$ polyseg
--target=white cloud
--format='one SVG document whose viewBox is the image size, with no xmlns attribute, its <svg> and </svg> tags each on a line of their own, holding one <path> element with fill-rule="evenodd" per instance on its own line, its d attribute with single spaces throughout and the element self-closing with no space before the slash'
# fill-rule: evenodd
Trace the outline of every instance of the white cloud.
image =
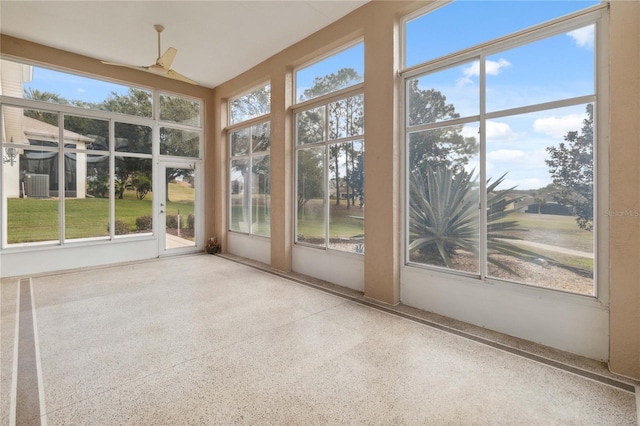
<svg viewBox="0 0 640 426">
<path fill-rule="evenodd" d="M 520 163 L 526 161 L 527 155 L 524 151 L 518 150 L 499 149 L 499 150 L 492 151 L 487 153 L 487 160 L 498 163 Z"/>
<path fill-rule="evenodd" d="M 511 142 L 517 140 L 519 136 L 517 133 L 512 130 L 509 124 L 493 121 L 489 121 L 485 124 L 487 125 L 486 136 L 487 140 L 491 142 Z M 466 124 L 461 131 L 461 135 L 466 138 L 471 137 L 479 138 L 479 126 Z"/>
<path fill-rule="evenodd" d="M 485 65 L 486 69 L 486 73 L 489 75 L 498 75 L 502 70 L 504 68 L 511 66 L 511 63 L 506 60 L 502 58 L 500 58 L 497 62 L 493 61 L 487 60 Z"/>
<path fill-rule="evenodd" d="M 577 46 L 582 47 L 589 49 L 593 49 L 594 45 L 594 24 L 586 27 L 581 28 L 568 32 L 567 35 L 574 39 Z"/>
<path fill-rule="evenodd" d="M 464 126 L 461 131 L 461 135 L 466 138 L 471 137 L 479 138 L 479 126 L 465 125 Z"/>
<path fill-rule="evenodd" d="M 533 127 L 536 132 L 548 135 L 554 138 L 563 138 L 568 131 L 577 131 L 582 128 L 583 122 L 585 118 L 585 114 L 571 114 L 559 117 L 554 116 L 541 118 L 534 121 Z"/>
<path fill-rule="evenodd" d="M 493 142 L 497 142 L 512 141 L 518 138 L 518 135 L 511 129 L 510 124 L 493 121 L 488 121 L 486 124 L 487 128 L 486 131 L 486 137 L 488 141 Z"/>
<path fill-rule="evenodd" d="M 86 91 L 86 90 L 82 88 L 78 88 L 77 87 L 76 92 L 81 93 L 85 93 Z"/>
<path fill-rule="evenodd" d="M 464 76 L 457 80 L 458 86 L 460 86 L 473 83 L 472 77 L 476 77 L 480 75 L 480 61 L 475 61 L 463 69 Z M 511 63 L 501 57 L 496 63 L 496 61 L 486 60 L 485 67 L 485 71 L 487 75 L 498 75 L 502 70 L 504 68 L 511 66 Z"/>
<path fill-rule="evenodd" d="M 485 64 L 485 70 L 486 74 L 491 75 L 498 75 L 504 67 L 505 68 L 511 66 L 511 63 L 501 57 L 497 62 L 495 61 L 487 60 Z M 470 78 L 475 76 L 479 76 L 480 72 L 480 65 L 479 61 L 475 61 L 463 70 L 465 78 Z"/>
</svg>

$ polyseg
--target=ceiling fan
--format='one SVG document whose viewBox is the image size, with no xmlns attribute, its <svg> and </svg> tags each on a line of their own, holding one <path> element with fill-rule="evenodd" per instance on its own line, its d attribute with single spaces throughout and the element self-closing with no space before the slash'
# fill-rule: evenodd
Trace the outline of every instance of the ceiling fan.
<svg viewBox="0 0 640 426">
<path fill-rule="evenodd" d="M 140 70 L 140 69 L 159 75 L 192 84 L 198 84 L 197 82 L 177 72 L 170 68 L 173 61 L 177 53 L 177 48 L 169 47 L 165 53 L 161 55 L 161 33 L 165 28 L 161 25 L 156 24 L 154 27 L 158 35 L 158 57 L 155 64 L 148 66 L 136 66 L 124 64 L 105 61 L 101 62 L 105 64 L 131 68 Z"/>
</svg>

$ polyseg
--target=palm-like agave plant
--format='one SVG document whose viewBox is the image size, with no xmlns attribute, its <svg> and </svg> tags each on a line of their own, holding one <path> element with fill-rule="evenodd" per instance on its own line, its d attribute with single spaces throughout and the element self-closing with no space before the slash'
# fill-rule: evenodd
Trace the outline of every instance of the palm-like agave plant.
<svg viewBox="0 0 640 426">
<path fill-rule="evenodd" d="M 410 237 L 409 252 L 420 250 L 432 255 L 436 254 L 448 268 L 454 268 L 452 259 L 458 250 L 468 251 L 477 256 L 479 236 L 478 223 L 478 202 L 477 187 L 472 180 L 473 173 L 457 172 L 447 168 L 427 169 L 425 177 L 418 173 L 413 173 L 410 180 L 410 190 L 409 231 Z M 506 209 L 509 204 L 519 200 L 507 198 L 508 192 L 514 188 L 496 191 L 497 187 L 503 182 L 506 174 L 492 183 L 487 182 L 487 200 L 488 204 L 487 221 L 487 246 L 489 253 L 499 253 L 529 261 L 542 256 L 516 246 L 504 240 L 517 238 L 507 233 L 518 228 L 518 222 L 513 220 L 502 220 L 512 212 Z M 506 265 L 493 257 L 489 257 L 488 261 L 515 275 L 519 275 Z"/>
</svg>

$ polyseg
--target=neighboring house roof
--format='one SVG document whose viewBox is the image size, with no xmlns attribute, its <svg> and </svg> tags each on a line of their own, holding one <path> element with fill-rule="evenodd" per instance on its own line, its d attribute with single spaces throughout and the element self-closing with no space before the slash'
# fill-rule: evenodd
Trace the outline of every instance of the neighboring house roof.
<svg viewBox="0 0 640 426">
<path fill-rule="evenodd" d="M 47 141 L 53 142 L 59 140 L 59 127 L 30 117 L 24 116 L 23 119 L 23 130 L 26 137 L 28 139 Z M 72 143 L 86 145 L 92 143 L 94 140 L 88 137 L 71 131 L 65 130 L 63 134 L 65 143 Z"/>
</svg>

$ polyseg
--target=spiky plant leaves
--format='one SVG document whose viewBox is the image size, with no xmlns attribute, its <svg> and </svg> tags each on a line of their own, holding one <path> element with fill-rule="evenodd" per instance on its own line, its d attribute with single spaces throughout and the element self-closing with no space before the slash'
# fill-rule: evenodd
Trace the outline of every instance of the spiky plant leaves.
<svg viewBox="0 0 640 426">
<path fill-rule="evenodd" d="M 411 175 L 410 182 L 409 227 L 409 252 L 419 251 L 439 260 L 449 268 L 453 268 L 453 256 L 460 251 L 467 251 L 478 257 L 479 228 L 479 210 L 478 187 L 473 180 L 473 173 L 459 172 L 446 168 L 438 167 L 433 169 L 427 168 L 425 175 L 416 172 Z M 518 221 L 504 219 L 515 210 L 507 208 L 513 203 L 517 202 L 521 198 L 509 198 L 508 193 L 516 187 L 500 190 L 495 190 L 506 178 L 506 173 L 493 182 L 487 180 L 487 237 L 488 261 L 511 274 L 518 275 L 513 269 L 490 254 L 497 253 L 528 261 L 543 257 L 534 252 L 519 247 L 504 240 L 519 238 L 508 233 L 519 229 Z"/>
</svg>

